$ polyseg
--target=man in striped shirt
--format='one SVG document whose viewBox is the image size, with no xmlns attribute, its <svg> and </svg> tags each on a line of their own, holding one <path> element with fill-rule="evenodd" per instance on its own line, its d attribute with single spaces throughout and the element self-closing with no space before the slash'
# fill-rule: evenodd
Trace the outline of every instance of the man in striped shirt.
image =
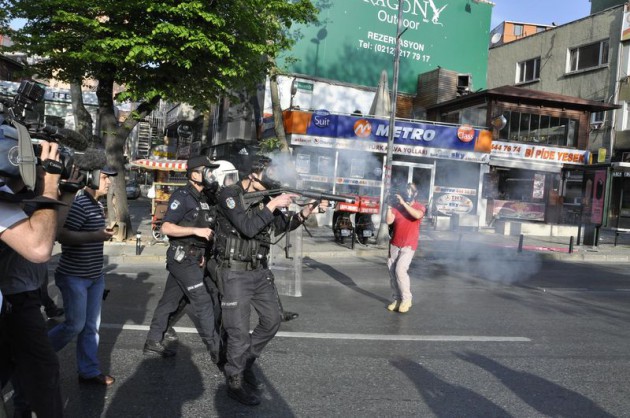
<svg viewBox="0 0 630 418">
<path fill-rule="evenodd" d="M 114 377 L 102 373 L 97 354 L 98 348 L 102 298 L 104 290 L 103 257 L 104 242 L 112 237 L 113 231 L 107 228 L 103 205 L 99 202 L 99 198 L 106 196 L 111 183 L 110 177 L 118 174 L 113 168 L 105 168 L 89 171 L 87 175 L 87 184 L 76 196 L 69 211 L 64 225 L 57 237 L 62 246 L 62 252 L 55 274 L 55 281 L 61 292 L 65 311 L 65 321 L 50 330 L 49 337 L 55 350 L 59 351 L 69 343 L 73 338 L 77 336 L 77 362 L 79 382 L 108 386 L 114 383 Z"/>
</svg>

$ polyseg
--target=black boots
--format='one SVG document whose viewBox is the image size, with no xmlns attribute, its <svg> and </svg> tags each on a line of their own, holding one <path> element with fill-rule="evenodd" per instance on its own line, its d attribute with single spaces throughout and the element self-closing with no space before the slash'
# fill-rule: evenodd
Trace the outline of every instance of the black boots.
<svg viewBox="0 0 630 418">
<path fill-rule="evenodd" d="M 237 375 L 227 376 L 227 390 L 228 396 L 232 398 L 245 405 L 254 406 L 260 404 L 260 398 L 249 390 L 244 383 L 244 379 L 242 374 L 235 374 Z"/>
<path fill-rule="evenodd" d="M 281 318 L 282 322 L 286 322 L 290 321 L 299 317 L 299 314 L 294 312 L 284 311 L 283 310 Z"/>
<path fill-rule="evenodd" d="M 251 357 L 246 363 L 245 369 L 243 372 L 243 377 L 246 384 L 252 389 L 256 391 L 260 391 L 260 390 L 264 389 L 265 385 L 258 379 L 256 375 L 252 369 L 254 363 L 256 359 Z"/>
<path fill-rule="evenodd" d="M 168 327 L 167 331 L 164 334 L 163 339 L 167 341 L 176 341 L 178 340 L 178 336 L 176 332 L 172 327 Z"/>
<path fill-rule="evenodd" d="M 164 346 L 161 342 L 149 340 L 146 340 L 143 350 L 144 354 L 148 354 L 159 355 L 165 358 L 175 356 L 176 352 Z"/>
<path fill-rule="evenodd" d="M 246 369 L 243 373 L 243 377 L 246 384 L 252 389 L 258 391 L 264 389 L 265 385 L 260 381 L 252 370 L 251 367 L 250 369 Z"/>
</svg>

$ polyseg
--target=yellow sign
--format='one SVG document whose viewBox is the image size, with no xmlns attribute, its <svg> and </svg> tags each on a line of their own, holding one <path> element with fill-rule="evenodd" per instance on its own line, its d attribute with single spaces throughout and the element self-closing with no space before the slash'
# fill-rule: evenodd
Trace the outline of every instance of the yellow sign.
<svg viewBox="0 0 630 418">
<path fill-rule="evenodd" d="M 597 162 L 600 163 L 605 163 L 606 159 L 606 148 L 600 148 L 598 149 L 598 153 Z"/>
</svg>

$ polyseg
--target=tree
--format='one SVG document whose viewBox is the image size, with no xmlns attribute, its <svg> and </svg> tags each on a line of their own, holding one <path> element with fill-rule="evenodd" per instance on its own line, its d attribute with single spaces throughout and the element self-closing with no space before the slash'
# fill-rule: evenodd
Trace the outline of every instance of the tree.
<svg viewBox="0 0 630 418">
<path fill-rule="evenodd" d="M 287 35 L 293 22 L 306 23 L 315 19 L 316 11 L 309 0 L 165 0 L 158 2 L 151 0 L 0 0 L 3 22 L 18 18 L 25 19 L 26 25 L 14 31 L 6 26 L 1 32 L 10 36 L 15 45 L 9 49 L 45 58 L 29 68 L 32 73 L 69 82 L 90 78 L 97 80 L 98 114 L 96 130 L 105 147 L 108 160 L 120 173 L 124 172 L 123 148 L 127 137 L 135 125 L 152 111 L 162 99 L 174 102 L 186 102 L 202 110 L 222 96 L 244 89 L 252 90 L 267 73 L 271 62 L 280 52 L 289 48 L 293 40 Z M 128 213 L 124 176 L 118 176 L 114 183 L 112 201 L 118 222 L 125 222 L 128 236 L 132 233 Z M 115 119 L 114 99 L 140 102 L 135 110 L 123 122 Z M 114 97 L 114 83 L 125 86 L 125 90 Z"/>
</svg>

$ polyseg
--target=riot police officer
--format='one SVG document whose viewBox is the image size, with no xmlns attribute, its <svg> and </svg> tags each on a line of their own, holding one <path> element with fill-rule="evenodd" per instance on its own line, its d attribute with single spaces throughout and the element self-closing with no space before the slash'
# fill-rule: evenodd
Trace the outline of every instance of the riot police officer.
<svg viewBox="0 0 630 418">
<path fill-rule="evenodd" d="M 261 200 L 250 205 L 246 203 L 244 196 L 246 192 L 260 191 L 270 188 L 271 159 L 263 158 L 253 164 L 251 174 L 233 186 L 227 187 L 219 192 L 217 200 L 217 234 L 215 238 L 215 257 L 218 267 L 218 276 L 222 283 L 221 308 L 224 328 L 228 335 L 227 350 L 227 362 L 224 369 L 227 381 L 227 391 L 229 396 L 246 405 L 258 405 L 261 399 L 256 394 L 263 386 L 252 370 L 252 366 L 270 340 L 274 337 L 281 323 L 281 310 L 272 272 L 268 269 L 267 258 L 271 243 L 270 234 L 272 229 L 279 233 L 295 229 L 304 222 L 316 205 L 308 205 L 295 215 L 287 216 L 278 209 L 288 207 L 297 194 L 282 194 L 265 203 Z M 260 320 L 250 335 L 250 315 L 252 306 L 256 311 Z"/>
<path fill-rule="evenodd" d="M 174 356 L 175 352 L 162 344 L 163 335 L 167 327 L 169 315 L 174 312 L 184 296 L 189 300 L 197 320 L 198 331 L 214 362 L 218 362 L 219 338 L 215 324 L 213 299 L 204 282 L 205 253 L 214 232 L 209 226 L 212 221 L 212 212 L 204 189 L 216 188 L 216 179 L 211 171 L 219 165 L 212 162 L 208 156 L 196 156 L 189 159 L 187 163 L 187 174 L 188 182 L 186 186 L 178 189 L 171 195 L 161 229 L 162 233 L 168 236 L 170 245 L 167 251 L 167 269 L 169 273 L 165 286 L 163 295 L 156 308 L 144 348 L 144 354 L 158 354 L 164 357 Z"/>
</svg>

